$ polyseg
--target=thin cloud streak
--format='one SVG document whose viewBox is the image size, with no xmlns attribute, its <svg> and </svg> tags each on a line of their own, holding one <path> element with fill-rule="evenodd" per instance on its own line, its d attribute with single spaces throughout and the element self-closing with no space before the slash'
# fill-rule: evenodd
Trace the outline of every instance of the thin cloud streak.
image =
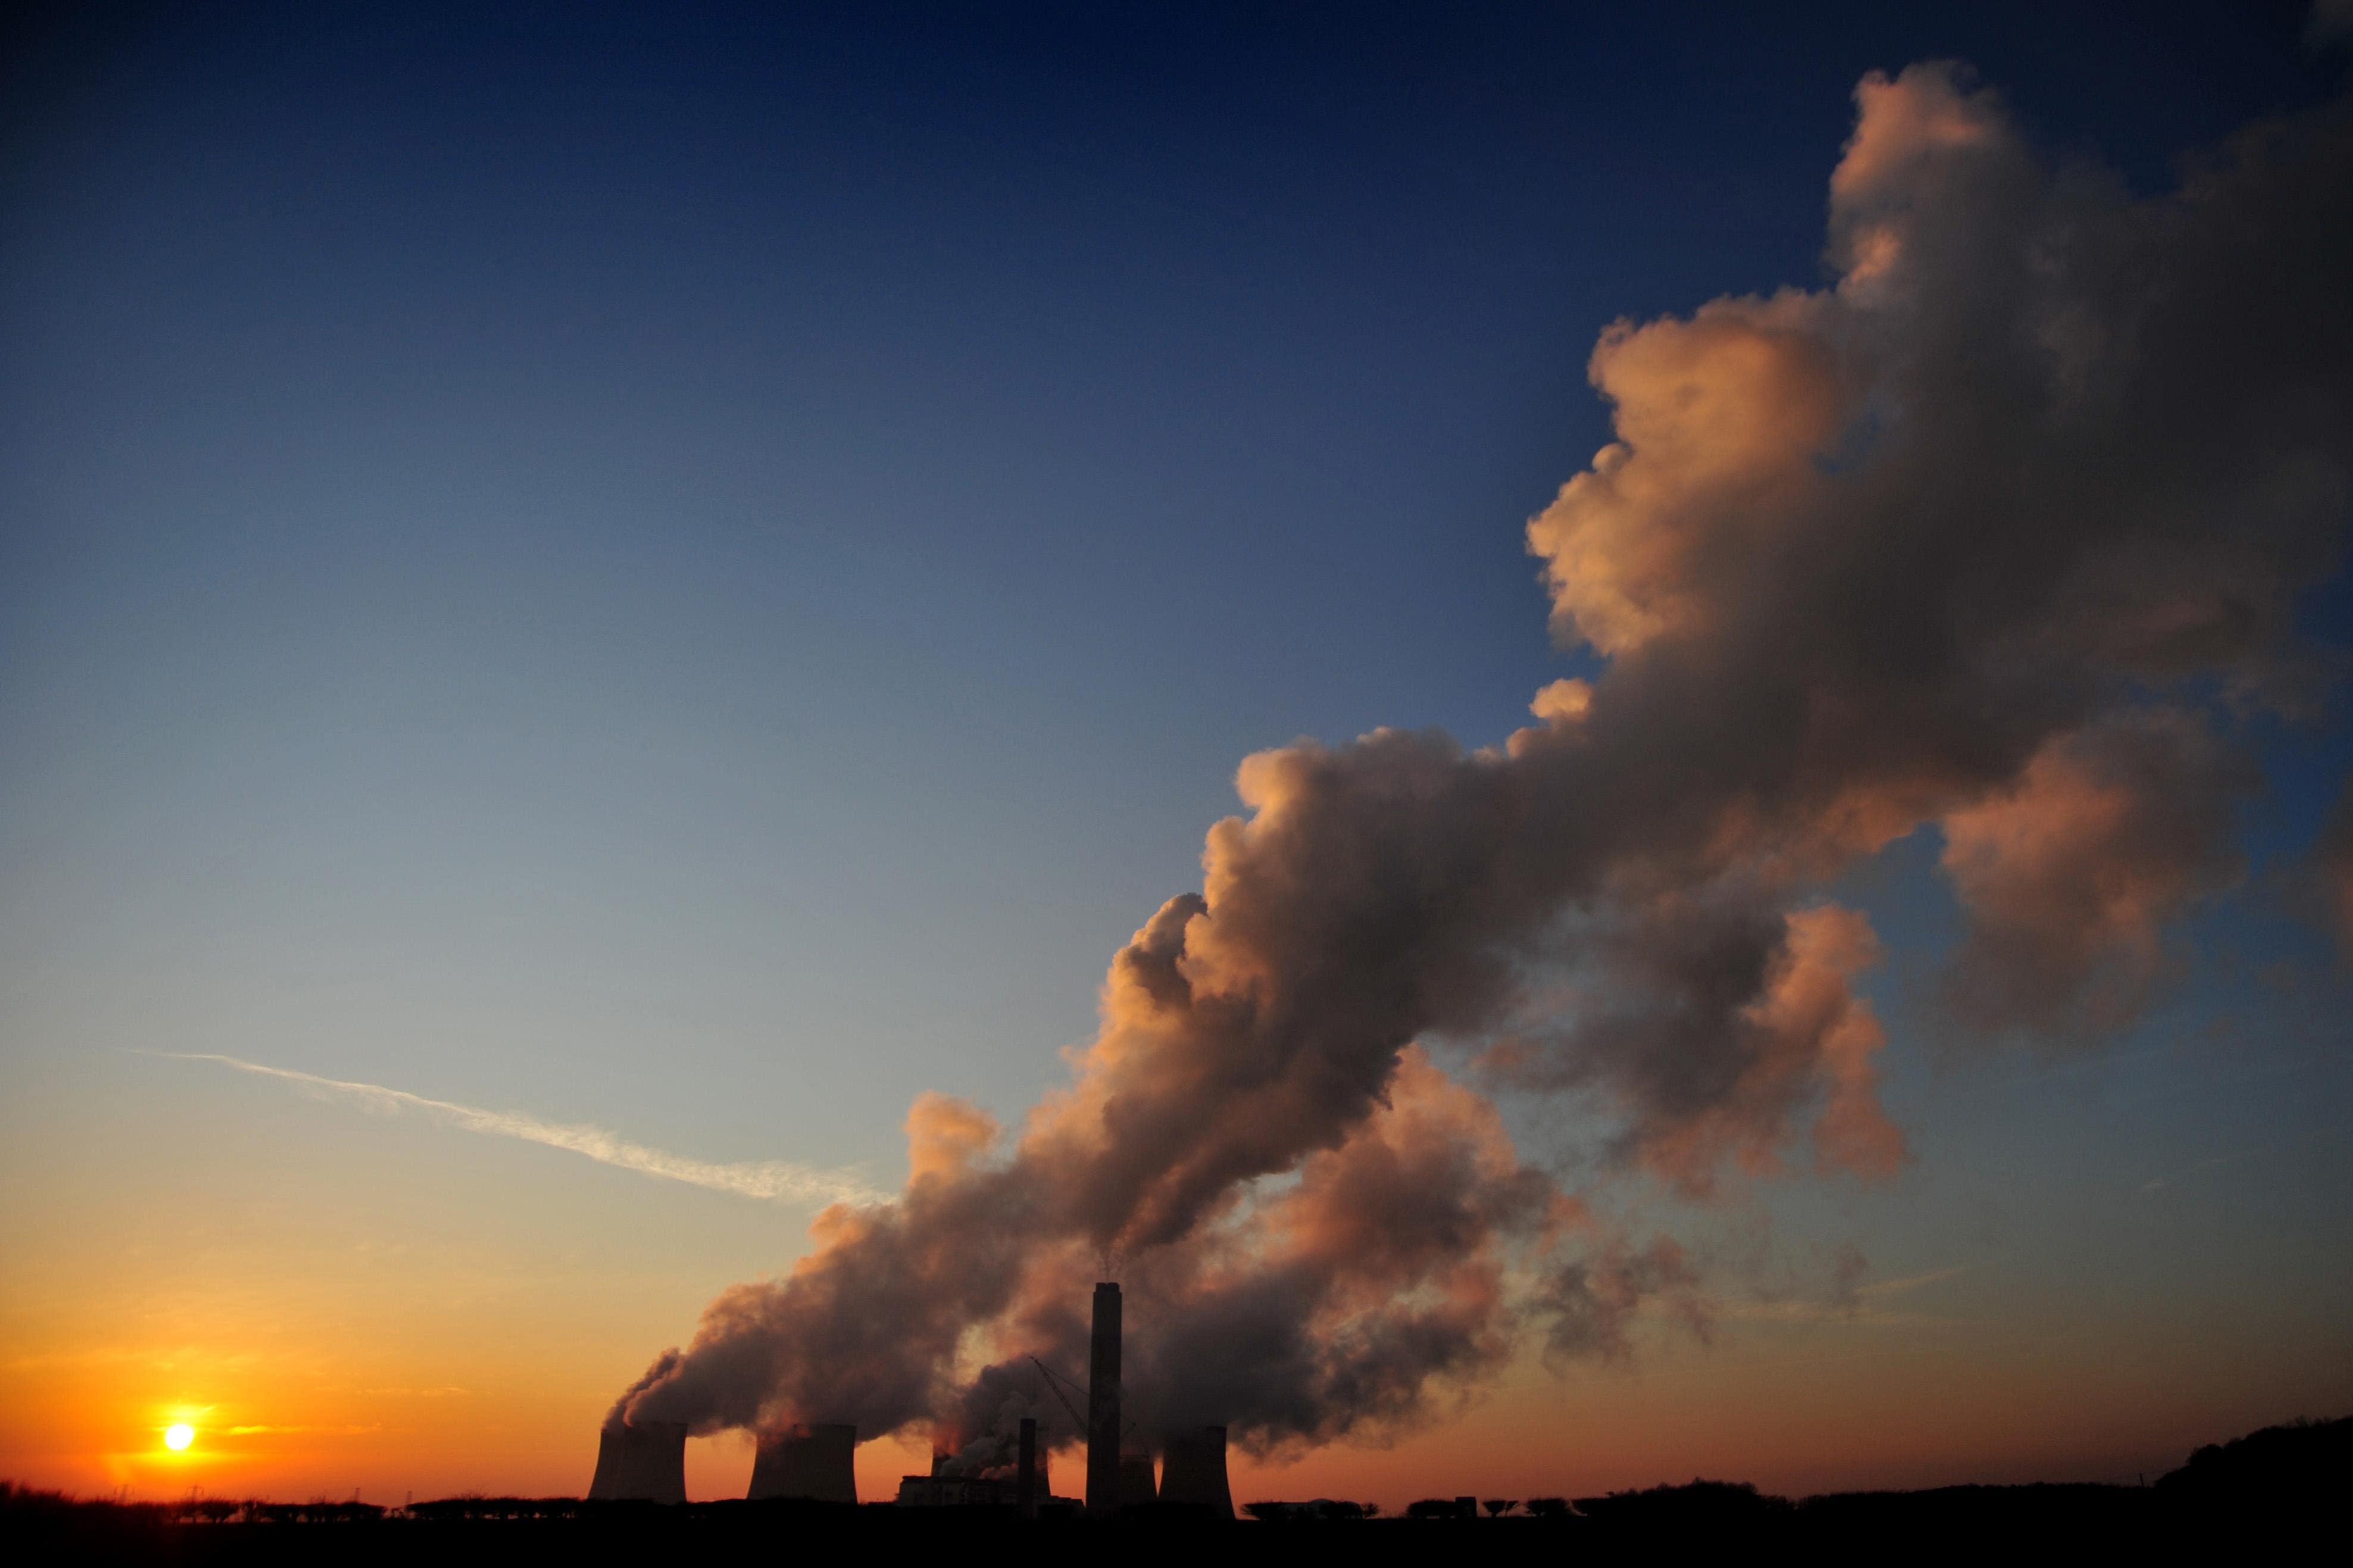
<svg viewBox="0 0 2353 1568">
<path fill-rule="evenodd" d="M 236 1436 L 301 1434 L 341 1436 L 364 1435 L 383 1431 L 381 1425 L 353 1425 L 333 1426 L 297 1425 L 281 1426 L 262 1424 L 232 1426 L 224 1429 L 227 1435 Z"/>
<path fill-rule="evenodd" d="M 419 1110 L 448 1126 L 560 1148 L 621 1169 L 743 1196 L 780 1203 L 871 1204 L 882 1196 L 846 1170 L 828 1170 L 781 1161 L 712 1163 L 670 1153 L 637 1143 L 596 1126 L 550 1123 L 526 1114 L 497 1111 L 424 1097 L 380 1085 L 335 1079 L 212 1053 L 149 1052 L 140 1053 L 176 1060 L 207 1062 L 292 1083 L 319 1097 L 341 1099 L 384 1110 Z"/>
<path fill-rule="evenodd" d="M 2253 1156 L 2251 1151 L 2205 1159 L 2166 1175 L 2147 1181 L 2138 1189 L 2141 1194 L 2146 1194 L 2163 1190 L 2202 1172 L 2242 1162 Z"/>
<path fill-rule="evenodd" d="M 1945 1327 L 1964 1325 L 1976 1320 L 1888 1310 L 1878 1304 L 1969 1271 L 1973 1265 L 1962 1264 L 1905 1277 L 1859 1285 L 1849 1303 L 1795 1300 L 1763 1300 L 1720 1302 L 1714 1309 L 1716 1317 L 1737 1321 L 1853 1324 L 1881 1327 Z"/>
<path fill-rule="evenodd" d="M 1859 1295 L 1869 1298 L 1902 1295 L 1968 1271 L 1974 1265 L 1962 1264 L 1947 1267 L 1926 1272 L 1862 1285 L 1858 1291 Z"/>
</svg>

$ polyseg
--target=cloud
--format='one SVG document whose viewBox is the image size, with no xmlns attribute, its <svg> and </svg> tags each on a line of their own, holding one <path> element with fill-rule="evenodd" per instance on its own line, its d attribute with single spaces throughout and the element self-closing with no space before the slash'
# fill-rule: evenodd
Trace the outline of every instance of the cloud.
<svg viewBox="0 0 2353 1568">
<path fill-rule="evenodd" d="M 2158 993 L 2174 924 L 2235 876 L 2228 812 L 2254 777 L 2227 740 L 2228 714 L 2303 700 L 2316 659 L 2294 637 L 2294 601 L 2337 563 L 2353 480 L 2353 121 L 2346 103 L 2248 132 L 2152 199 L 2093 169 L 2053 170 L 1958 67 L 1932 63 L 1859 85 L 1855 130 L 1830 182 L 1827 288 L 1712 300 L 1684 316 L 1609 326 L 1588 362 L 1616 437 L 1526 528 L 1560 642 L 1599 661 L 1593 679 L 1546 686 L 1530 725 L 1492 748 L 1385 728 L 1339 746 L 1306 740 L 1247 757 L 1235 775 L 1242 810 L 1208 831 L 1199 889 L 1171 897 L 1112 960 L 1096 1037 L 1009 1140 L 954 1101 L 920 1101 L 909 1123 L 913 1180 L 891 1204 L 820 1214 L 811 1250 L 782 1279 L 732 1287 L 620 1401 L 623 1414 L 715 1426 L 852 1420 L 870 1436 L 919 1423 L 972 1443 L 1037 1395 L 1025 1355 L 1075 1364 L 1087 1280 L 1112 1267 L 1134 1294 L 1139 1397 L 1170 1418 L 1225 1420 L 1258 1448 L 1382 1435 L 1427 1417 L 1534 1330 L 1557 1355 L 1614 1354 L 1653 1305 L 1703 1330 L 1710 1311 L 1689 1258 L 1670 1236 L 1637 1242 L 1598 1219 L 1620 1183 L 1661 1182 L 1694 1202 L 1791 1175 L 1883 1180 L 1909 1157 L 1876 1086 L 1885 1035 L 1860 985 L 1877 958 L 1868 920 L 1831 900 L 1835 880 L 1894 841 L 1936 827 L 1968 925 L 1946 999 L 1963 1029 L 1986 1039 L 2096 1037 L 2126 1026 Z M 1429 1041 L 1466 1042 L 1515 1091 L 1576 1095 L 1610 1128 L 1591 1189 L 1569 1193 L 1518 1158 L 1492 1107 L 1440 1070 Z"/>
<path fill-rule="evenodd" d="M 309 1435 L 353 1436 L 378 1432 L 383 1429 L 380 1425 L 352 1425 L 332 1426 L 304 1425 L 236 1425 L 222 1429 L 231 1436 L 304 1434 Z"/>
<path fill-rule="evenodd" d="M 1793 1143 L 1811 1142 L 1814 1168 L 1874 1177 L 1890 1174 L 1907 1159 L 1904 1138 L 1877 1104 L 1875 1059 L 1886 1038 L 1870 1005 L 1852 995 L 1851 982 L 1878 963 L 1877 942 L 1861 913 L 1829 904 L 1786 911 L 1757 897 L 1712 889 L 1701 896 L 1665 893 L 1579 931 L 1581 990 L 1572 998 L 1537 997 L 1549 1024 L 1523 1024 L 1489 1064 L 1505 1079 L 1525 1086 L 1588 1088 L 1616 1107 L 1623 1122 L 1618 1152 L 1695 1198 L 1709 1195 L 1726 1166 L 1757 1177 L 1784 1173 Z"/>
<path fill-rule="evenodd" d="M 212 1053 L 145 1052 L 167 1059 L 209 1062 L 295 1084 L 316 1098 L 351 1102 L 379 1110 L 421 1112 L 436 1121 L 467 1131 L 512 1138 L 572 1152 L 607 1164 L 649 1175 L 747 1197 L 783 1203 L 871 1204 L 882 1198 L 849 1171 L 830 1171 L 784 1162 L 712 1163 L 673 1154 L 634 1142 L 591 1125 L 550 1123 L 522 1113 L 495 1111 L 426 1098 L 378 1085 L 333 1079 Z"/>
<path fill-rule="evenodd" d="M 2219 686 L 2248 702 L 2295 699 L 2312 661 L 2290 631 L 2295 595 L 2337 563 L 2353 475 L 2353 326 L 2345 294 L 2353 152 L 2346 105 L 2246 134 L 2169 195 L 2140 201 L 2096 173 L 2047 171 L 2013 129 L 1997 97 L 1935 64 L 1862 82 L 1856 129 L 1831 185 L 1831 289 L 1715 300 L 1689 316 L 1609 328 L 1589 363 L 1619 437 L 1527 529 L 1551 589 L 1556 634 L 1610 658 L 1577 721 L 1514 737 L 1556 818 L 1607 826 L 1603 877 L 1691 906 L 1695 887 L 1732 883 L 1760 908 L 1930 823 L 1954 842 L 1947 862 L 1974 923 L 1947 998 L 1979 1033 L 2085 1037 L 2126 1026 L 2158 990 L 2165 926 L 2232 879 L 2228 810 L 2253 775 L 2185 705 Z M 1631 942 L 1620 963 L 1641 976 L 1664 961 Z"/>
<path fill-rule="evenodd" d="M 1621 1359 L 1631 1352 L 1631 1325 L 1646 1305 L 1656 1303 L 1704 1339 L 1718 1310 L 1700 1294 L 1697 1273 L 1680 1245 L 1663 1236 L 1637 1249 L 1614 1240 L 1586 1257 L 1565 1262 L 1542 1281 L 1536 1300 L 1551 1319 L 1546 1337 L 1546 1353 L 1556 1361 L 1582 1358 Z"/>
<path fill-rule="evenodd" d="M 2144 1195 L 2164 1190 L 2192 1176 L 2214 1169 L 2239 1163 L 2252 1157 L 2247 1152 L 2205 1159 L 2143 1184 L 2137 1191 Z"/>
<path fill-rule="evenodd" d="M 1733 1321 L 1804 1323 L 1850 1323 L 1870 1327 L 1916 1326 L 1953 1322 L 1958 1320 L 1904 1310 L 1891 1310 L 1884 1303 L 1968 1271 L 1968 1265 L 1953 1266 L 1890 1280 L 1864 1282 L 1868 1261 L 1852 1243 L 1844 1243 L 1833 1254 L 1831 1287 L 1826 1300 L 1770 1300 L 1722 1302 L 1713 1308 L 1715 1316 Z"/>
<path fill-rule="evenodd" d="M 2251 770 L 2221 751 L 2195 719 L 2176 710 L 2150 710 L 2119 717 L 2046 743 L 2009 787 L 1944 818 L 1944 862 L 1968 917 L 1968 935 L 1945 976 L 1946 1002 L 1955 1017 L 1987 1033 L 2027 1028 L 2042 1039 L 2094 1039 L 2116 1031 L 2136 1017 L 2170 966 L 2161 941 L 2166 926 L 2196 901 L 2237 881 L 2243 866 L 2232 843 L 2232 807 L 2255 784 Z"/>
<path fill-rule="evenodd" d="M 1868 1299 L 1874 1300 L 1905 1295 L 1969 1271 L 1972 1266 L 1964 1264 L 1948 1266 L 1897 1279 L 1875 1282 L 1861 1287 L 1860 1294 Z"/>
<path fill-rule="evenodd" d="M 1259 1453 L 1411 1424 L 1434 1384 L 1459 1387 L 1509 1357 L 1516 1313 L 1506 1303 L 1506 1266 L 1514 1248 L 1563 1218 L 1549 1180 L 1520 1162 L 1493 1105 L 1448 1078 L 1417 1047 L 1402 1058 L 1385 1102 L 1339 1147 L 1310 1156 L 1289 1190 L 1188 1245 L 1160 1249 L 1129 1270 L 1137 1297 L 1136 1411 L 1157 1430 L 1220 1424 Z"/>
</svg>

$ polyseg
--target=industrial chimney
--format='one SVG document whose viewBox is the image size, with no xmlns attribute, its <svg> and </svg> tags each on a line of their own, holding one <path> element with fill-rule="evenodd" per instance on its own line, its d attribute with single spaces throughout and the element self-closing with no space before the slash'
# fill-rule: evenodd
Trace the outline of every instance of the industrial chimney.
<svg viewBox="0 0 2353 1568">
<path fill-rule="evenodd" d="M 1036 1520 L 1039 1511 L 1038 1424 L 1035 1418 L 1025 1416 L 1019 1419 L 1016 1500 L 1018 1517 L 1025 1520 Z"/>
<path fill-rule="evenodd" d="M 1234 1514 L 1227 1472 L 1226 1453 L 1227 1429 L 1220 1425 L 1178 1430 L 1167 1435 L 1161 1474 L 1160 1500 L 1207 1512 L 1216 1518 L 1231 1521 Z"/>
<path fill-rule="evenodd" d="M 659 1422 L 629 1423 L 617 1418 L 601 1428 L 596 1466 L 587 1497 L 596 1500 L 645 1500 L 664 1503 L 684 1503 L 683 1449 L 688 1429 L 685 1423 Z"/>
<path fill-rule="evenodd" d="M 760 1436 L 747 1499 L 794 1499 L 855 1504 L 858 1500 L 853 1464 L 858 1427 L 848 1424 L 794 1425 Z"/>
<path fill-rule="evenodd" d="M 1122 1310 L 1121 1288 L 1114 1282 L 1100 1282 L 1094 1287 L 1090 1370 L 1085 1504 L 1089 1515 L 1108 1516 L 1117 1511 L 1122 1495 L 1121 1457 L 1122 1424 L 1120 1387 Z"/>
</svg>

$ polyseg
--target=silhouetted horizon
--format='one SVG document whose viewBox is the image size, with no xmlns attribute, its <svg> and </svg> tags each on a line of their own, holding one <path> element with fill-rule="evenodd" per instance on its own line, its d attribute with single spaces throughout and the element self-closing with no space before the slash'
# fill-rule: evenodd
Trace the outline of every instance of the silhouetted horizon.
<svg viewBox="0 0 2353 1568">
<path fill-rule="evenodd" d="M 1761 1490 L 1752 1483 L 1702 1477 L 1590 1495 L 1500 1500 L 1468 1496 L 1422 1499 L 1394 1513 L 1347 1499 L 1250 1500 L 1242 1510 L 1259 1522 L 1324 1523 L 1515 1518 L 1531 1523 L 1577 1521 L 1613 1530 L 1755 1528 L 1763 1523 L 1798 1521 L 1854 1529 L 1885 1524 L 1891 1509 L 1914 1520 L 1928 1515 L 2011 1521 L 2033 1511 L 2060 1516 L 2073 1508 L 2089 1521 L 2119 1496 L 2158 1500 L 2179 1519 L 2220 1510 L 2333 1506 L 2353 1465 L 2353 1415 L 2291 1420 L 2197 1448 L 2176 1468 L 2132 1482 L 1961 1483 L 1931 1488 L 1830 1491 L 1791 1499 Z M 835 1521 L 888 1510 L 911 1521 L 1016 1517 L 1010 1503 L 905 1509 L 886 1499 L 833 1504 L 801 1499 L 733 1499 L 682 1502 L 458 1495 L 390 1506 L 356 1501 L 194 1498 L 179 1502 L 121 1502 L 24 1488 L 0 1478 L 0 1531 L 26 1531 L 81 1510 L 185 1525 L 365 1523 L 394 1518 L 446 1522 L 644 1519 L 668 1513 L 716 1519 L 745 1511 Z M 1197 1515 L 1182 1504 L 1155 1504 L 1124 1510 L 1125 1524 L 1183 1523 Z M 1046 1519 L 1120 1529 L 1119 1521 L 1088 1521 L 1077 1499 L 1056 1498 Z"/>
</svg>

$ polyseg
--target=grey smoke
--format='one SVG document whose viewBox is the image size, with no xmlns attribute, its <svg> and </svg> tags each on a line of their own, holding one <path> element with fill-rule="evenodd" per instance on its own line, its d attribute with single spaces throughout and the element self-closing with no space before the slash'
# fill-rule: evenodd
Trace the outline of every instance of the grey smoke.
<svg viewBox="0 0 2353 1568">
<path fill-rule="evenodd" d="M 1871 1180 L 1909 1157 L 1875 1089 L 1883 1029 L 1853 985 L 1877 958 L 1869 922 L 1828 897 L 1839 875 L 1921 828 L 1939 830 L 1970 931 L 1953 960 L 1954 1026 L 1977 1037 L 2095 1037 L 2128 1025 L 2169 978 L 2168 931 L 2235 876 L 2228 807 L 2257 782 L 2230 740 L 2230 713 L 2306 699 L 2317 661 L 2291 635 L 2294 598 L 2337 563 L 2353 477 L 2353 127 L 2345 103 L 2250 132 L 2151 199 L 2092 169 L 2052 170 L 1955 66 L 1867 79 L 1829 203 L 1829 288 L 1712 300 L 1688 317 L 1609 328 L 1590 363 L 1619 436 L 1529 526 L 1560 639 L 1606 661 L 1598 679 L 1546 688 L 1534 723 L 1495 748 L 1387 730 L 1339 747 L 1306 741 L 1249 758 L 1237 777 L 1246 813 L 1210 829 L 1202 889 L 1172 898 L 1113 961 L 1098 1038 L 1007 1147 L 976 1110 L 927 1098 L 910 1119 L 912 1182 L 891 1205 L 828 1211 L 790 1274 L 723 1292 L 690 1343 L 625 1399 L 629 1415 L 715 1426 L 852 1420 L 868 1437 L 929 1422 L 955 1447 L 980 1440 L 1036 1392 L 1018 1380 L 1029 1352 L 1075 1366 L 1082 1285 L 1109 1253 L 1133 1292 L 1138 1405 L 1165 1422 L 1221 1420 L 1261 1450 L 1398 1430 L 1502 1364 L 1526 1327 L 1557 1356 L 1620 1354 L 1645 1311 L 1707 1321 L 1689 1262 L 1670 1237 L 1637 1244 L 1596 1218 L 1611 1182 L 1651 1175 L 1691 1197 L 1800 1172 Z M 1618 1130 L 1597 1191 L 1567 1194 L 1523 1163 L 1488 1107 L 1414 1047 L 1435 1038 L 1488 1043 L 1490 1066 L 1527 1092 L 1571 1095 Z"/>
</svg>

